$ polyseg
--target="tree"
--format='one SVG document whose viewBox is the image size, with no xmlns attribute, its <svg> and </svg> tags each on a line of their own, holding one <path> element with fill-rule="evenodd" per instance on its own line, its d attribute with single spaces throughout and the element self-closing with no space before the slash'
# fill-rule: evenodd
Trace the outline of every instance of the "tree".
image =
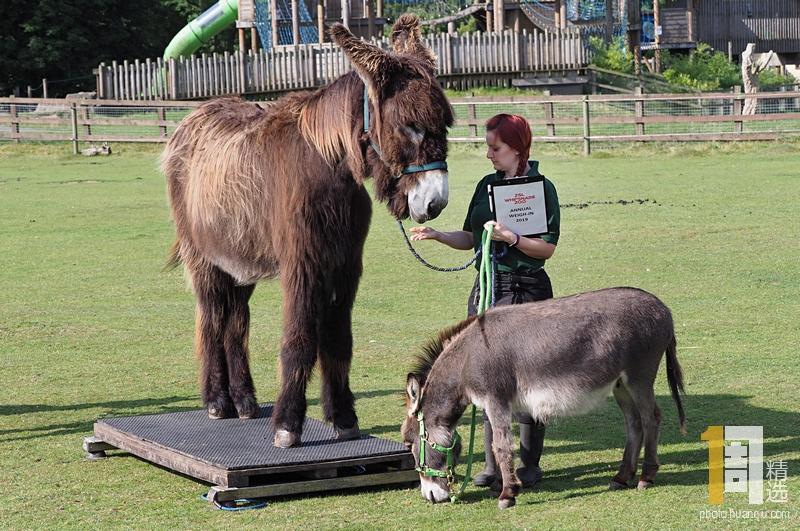
<svg viewBox="0 0 800 531">
<path fill-rule="evenodd" d="M 216 1 L 212 0 L 59 0 L 3 0 L 0 6 L 0 95 L 8 95 L 18 89 L 24 97 L 27 86 L 41 87 L 42 78 L 48 78 L 49 96 L 60 97 L 68 93 L 83 90 L 91 91 L 96 88 L 92 71 L 102 62 L 130 60 L 160 57 L 175 34 L 190 20 L 195 18 Z M 205 46 L 213 48 L 223 42 L 232 49 L 235 39 L 235 28 L 227 37 L 223 36 Z"/>
</svg>

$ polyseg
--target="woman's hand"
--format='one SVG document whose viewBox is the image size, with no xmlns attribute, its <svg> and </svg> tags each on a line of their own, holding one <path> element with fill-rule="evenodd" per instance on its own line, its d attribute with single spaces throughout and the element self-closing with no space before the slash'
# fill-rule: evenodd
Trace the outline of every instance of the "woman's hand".
<svg viewBox="0 0 800 531">
<path fill-rule="evenodd" d="M 518 236 L 506 226 L 499 222 L 493 221 L 489 221 L 484 224 L 484 230 L 489 230 L 489 227 L 493 227 L 492 238 L 493 241 L 500 241 L 511 245 L 518 241 Z"/>
<path fill-rule="evenodd" d="M 418 241 L 430 239 L 439 240 L 441 233 L 437 231 L 431 227 L 425 226 L 419 226 L 417 227 L 411 227 L 410 230 L 413 233 L 410 238 L 413 241 Z"/>
</svg>

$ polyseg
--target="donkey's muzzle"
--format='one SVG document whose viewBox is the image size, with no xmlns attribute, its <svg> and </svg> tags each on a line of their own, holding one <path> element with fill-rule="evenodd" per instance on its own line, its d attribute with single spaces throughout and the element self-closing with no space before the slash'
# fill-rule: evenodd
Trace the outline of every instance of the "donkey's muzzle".
<svg viewBox="0 0 800 531">
<path fill-rule="evenodd" d="M 416 187 L 411 190 L 408 195 L 408 201 L 409 213 L 412 219 L 418 223 L 424 223 L 429 220 L 436 218 L 448 204 L 449 196 L 448 172 L 440 169 L 425 172 L 422 177 L 420 177 Z"/>
</svg>

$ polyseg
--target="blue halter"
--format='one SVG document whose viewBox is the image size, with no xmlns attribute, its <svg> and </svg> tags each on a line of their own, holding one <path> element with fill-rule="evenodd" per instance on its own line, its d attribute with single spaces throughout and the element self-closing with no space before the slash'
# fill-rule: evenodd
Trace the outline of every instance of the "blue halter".
<svg viewBox="0 0 800 531">
<path fill-rule="evenodd" d="M 446 161 L 435 161 L 420 165 L 412 165 L 404 167 L 401 171 L 400 175 L 394 177 L 395 181 L 403 175 L 437 169 L 447 170 L 448 166 Z M 370 119 L 369 111 L 368 88 L 366 82 L 364 85 L 364 132 L 369 133 Z M 377 145 L 370 139 L 370 144 L 371 146 L 388 168 L 389 163 L 384 160 L 381 152 Z"/>
</svg>

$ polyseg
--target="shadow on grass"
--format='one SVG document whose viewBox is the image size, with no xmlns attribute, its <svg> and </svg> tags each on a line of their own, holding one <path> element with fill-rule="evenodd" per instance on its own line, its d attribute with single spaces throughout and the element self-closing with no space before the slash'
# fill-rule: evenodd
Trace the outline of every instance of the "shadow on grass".
<svg viewBox="0 0 800 531">
<path fill-rule="evenodd" d="M 195 396 L 173 396 L 155 399 L 120 400 L 114 401 L 79 404 L 52 405 L 48 404 L 34 404 L 10 406 L 6 405 L 0 407 L 0 416 L 14 416 L 47 413 L 72 412 L 97 409 L 105 411 L 96 418 L 102 418 L 169 413 L 197 409 L 196 407 L 176 406 L 171 404 L 184 403 L 188 401 L 199 402 L 199 398 Z M 92 432 L 95 418 L 89 420 L 43 425 L 32 427 L 23 427 L 5 430 L 0 430 L 0 441 L 5 442 L 52 437 L 75 434 L 88 434 Z"/>
<path fill-rule="evenodd" d="M 797 439 L 800 432 L 800 413 L 763 408 L 750 403 L 753 396 L 723 395 L 690 395 L 682 399 L 687 418 L 688 435 L 684 437 L 680 434 L 677 411 L 671 397 L 663 395 L 656 398 L 663 415 L 660 432 L 659 461 L 662 467 L 655 479 L 656 486 L 687 486 L 708 485 L 708 443 L 700 438 L 709 426 L 762 426 L 764 431 L 763 457 L 764 463 L 798 451 Z M 607 407 L 583 416 L 558 420 L 548 426 L 541 464 L 545 473 L 545 480 L 534 488 L 532 492 L 564 493 L 565 497 L 592 495 L 607 488 L 620 465 L 626 437 L 623 415 L 611 397 Z M 619 460 L 599 460 L 590 463 L 564 467 L 557 463 L 567 462 L 586 463 L 588 455 L 611 450 L 618 454 Z M 490 494 L 477 491 L 465 499 L 479 500 Z M 475 453 L 474 461 L 481 463 L 485 460 L 485 453 Z M 459 472 L 464 473 L 465 453 L 460 460 Z M 789 459 L 789 469 L 798 466 L 797 459 Z M 462 428 L 468 425 L 466 413 L 461 422 Z M 480 464 L 473 468 L 473 474 L 479 473 L 482 468 Z"/>
</svg>

